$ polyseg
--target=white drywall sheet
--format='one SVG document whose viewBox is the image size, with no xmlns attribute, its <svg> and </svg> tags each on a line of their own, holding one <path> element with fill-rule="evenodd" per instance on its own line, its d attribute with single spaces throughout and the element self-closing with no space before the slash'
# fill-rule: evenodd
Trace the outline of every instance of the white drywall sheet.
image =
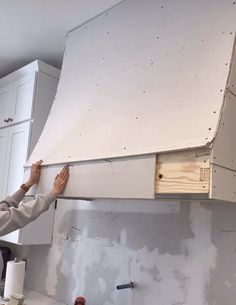
<svg viewBox="0 0 236 305">
<path fill-rule="evenodd" d="M 236 124 L 236 95 L 228 91 L 226 95 L 223 112 L 221 118 L 216 138 L 214 142 L 213 148 L 211 154 L 211 162 L 222 167 L 234 170 L 236 170 L 236 142 L 235 138 Z"/>
<path fill-rule="evenodd" d="M 236 96 L 236 41 L 235 41 L 233 53 L 231 64 L 231 68 L 229 82 L 228 87 L 231 93 Z M 236 6 L 236 1 L 235 4 Z"/>
<path fill-rule="evenodd" d="M 211 174 L 210 184 L 211 186 L 209 197 L 211 199 L 229 201 L 236 203 L 236 172 L 220 166 L 213 164 L 212 163 Z"/>
<path fill-rule="evenodd" d="M 128 0 L 72 32 L 68 35 L 63 67 L 57 95 L 48 121 L 29 163 L 42 158 L 46 164 L 52 164 L 138 155 L 203 146 L 212 141 L 217 128 L 228 76 L 236 23 L 236 7 L 232 1 L 213 0 L 182 0 L 178 1 L 138 0 Z"/>
<path fill-rule="evenodd" d="M 130 158 L 92 162 L 83 162 L 70 166 L 70 178 L 64 193 L 60 197 L 79 198 L 140 198 L 154 199 L 155 195 L 155 172 L 156 156 L 154 155 Z M 31 193 L 26 193 L 29 195 L 40 193 L 47 193 L 52 187 L 55 176 L 61 170 L 61 166 L 42 167 L 40 182 L 36 187 L 32 188 Z M 29 168 L 26 173 L 26 180 L 29 173 Z"/>
</svg>

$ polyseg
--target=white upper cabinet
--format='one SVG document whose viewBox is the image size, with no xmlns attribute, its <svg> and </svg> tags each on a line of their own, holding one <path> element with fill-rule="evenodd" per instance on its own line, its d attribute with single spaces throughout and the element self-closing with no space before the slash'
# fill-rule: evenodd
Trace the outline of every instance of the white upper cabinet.
<svg viewBox="0 0 236 305">
<path fill-rule="evenodd" d="M 11 123 L 16 123 L 27 120 L 31 119 L 32 115 L 32 111 L 34 100 L 34 87 L 36 83 L 37 79 L 36 80 L 37 75 L 38 74 L 34 73 L 30 75 L 22 78 L 18 80 L 14 83 L 13 92 L 13 93 L 11 114 L 10 114 L 9 118 L 13 120 L 9 122 Z"/>
<path fill-rule="evenodd" d="M 37 81 L 37 73 L 32 73 L 25 77 L 21 77 L 17 80 L 12 82 L 9 84 L 1 86 L 1 79 L 0 82 L 0 127 L 4 127 L 31 119 L 32 117 L 32 111 L 34 103 L 34 87 Z"/>
<path fill-rule="evenodd" d="M 7 150 L 8 132 L 8 128 L 4 128 L 6 129 L 0 129 L 0 174 L 0 194 L 4 193 L 3 192 L 3 183 L 5 178 L 3 174 L 5 169 L 5 166 L 7 154 Z"/>
<path fill-rule="evenodd" d="M 33 149 L 39 138 L 48 116 L 56 93 L 60 71 L 55 68 L 40 61 L 36 61 L 14 72 L 0 80 L 0 174 L 0 200 L 2 200 L 16 191 L 24 181 L 24 165 Z M 50 210 L 39 217 L 39 219 L 21 229 L 1 237 L 2 240 L 18 244 L 47 244 L 51 242 L 52 231 L 53 225 L 54 211 L 53 206 Z M 44 229 L 39 230 L 39 226 Z"/>
<path fill-rule="evenodd" d="M 6 197 L 7 195 L 12 194 L 17 190 L 22 183 L 24 173 L 22 164 L 23 165 L 27 159 L 28 145 L 29 140 L 30 140 L 29 136 L 30 128 L 30 122 L 24 122 L 26 123 L 19 124 L 9 127 L 8 135 L 7 152 L 5 160 L 5 163 L 7 175 L 4 177 L 4 181 L 2 191 L 2 198 Z"/>
<path fill-rule="evenodd" d="M 11 112 L 13 97 L 13 84 L 6 84 L 8 85 L 1 86 L 0 89 L 0 127 L 3 127 L 8 125 L 9 122 L 8 118 L 9 119 Z"/>
</svg>

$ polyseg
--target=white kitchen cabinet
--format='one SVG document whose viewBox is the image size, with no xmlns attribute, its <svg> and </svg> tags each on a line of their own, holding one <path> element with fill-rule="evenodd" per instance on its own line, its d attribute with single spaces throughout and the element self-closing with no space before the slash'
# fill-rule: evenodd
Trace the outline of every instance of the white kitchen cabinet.
<svg viewBox="0 0 236 305">
<path fill-rule="evenodd" d="M 7 146 L 7 150 L 5 162 L 5 172 L 2 190 L 2 198 L 6 197 L 6 196 L 15 192 L 19 187 L 22 183 L 24 175 L 23 165 L 27 159 L 28 145 L 29 139 L 30 141 L 29 135 L 31 122 L 27 122 L 15 125 L 8 128 Z"/>
<path fill-rule="evenodd" d="M 37 75 L 34 71 L 27 76 L 21 77 L 17 80 L 10 83 L 0 88 L 0 113 L 1 111 L 0 120 L 0 127 L 10 126 L 10 125 L 19 123 L 20 122 L 31 119 L 32 115 L 32 108 L 34 104 L 34 87 L 37 82 Z M 1 85 L 1 79 L 0 81 L 0 87 Z"/>
<path fill-rule="evenodd" d="M 19 230 L 17 230 L 13 232 L 1 237 L 1 240 L 4 241 L 16 244 L 23 245 L 33 245 L 46 244 L 50 244 L 52 240 L 52 236 L 54 221 L 55 208 L 55 204 L 52 204 L 48 211 L 43 214 L 34 221 L 23 228 Z M 28 197 L 24 199 L 25 201 L 29 201 L 33 199 L 33 198 Z"/>
<path fill-rule="evenodd" d="M 36 61 L 14 72 L 0 80 L 0 173 L 0 194 L 2 199 L 15 192 L 24 181 L 24 165 L 38 140 L 49 114 L 56 92 L 60 72 L 59 70 L 40 61 Z M 52 206 L 49 211 L 40 216 L 37 220 L 23 228 L 0 238 L 2 240 L 19 244 L 47 244 L 51 242 L 54 217 L 54 207 Z"/>
<path fill-rule="evenodd" d="M 8 125 L 8 119 L 11 113 L 11 108 L 13 97 L 13 84 L 11 83 L 0 87 L 0 127 L 3 127 Z"/>
<path fill-rule="evenodd" d="M 3 190 L 2 191 L 4 179 L 5 178 L 3 174 L 4 173 L 6 157 L 7 155 L 7 148 L 8 132 L 8 128 L 4 128 L 6 129 L 0 129 L 0 194 L 2 194 Z"/>
<path fill-rule="evenodd" d="M 10 121 L 9 123 L 14 123 L 14 124 L 19 122 L 31 119 L 33 115 L 33 111 L 32 111 L 34 104 L 34 92 L 35 86 L 37 83 L 37 72 L 35 73 L 31 73 L 29 76 L 23 77 L 18 80 L 14 82 L 13 91 L 13 95 L 12 102 L 11 111 L 9 115 Z"/>
</svg>

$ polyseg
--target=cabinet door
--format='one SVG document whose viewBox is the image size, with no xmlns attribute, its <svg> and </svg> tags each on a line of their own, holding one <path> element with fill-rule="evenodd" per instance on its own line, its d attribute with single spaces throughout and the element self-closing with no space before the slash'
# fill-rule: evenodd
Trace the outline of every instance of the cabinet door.
<svg viewBox="0 0 236 305">
<path fill-rule="evenodd" d="M 41 215 L 35 220 L 27 225 L 23 228 L 10 233 L 0 237 L 0 240 L 6 241 L 12 243 L 22 245 L 48 244 L 51 244 L 53 232 L 54 219 L 55 211 L 55 206 L 56 205 L 52 204 L 48 211 L 47 211 Z M 34 198 L 29 198 L 25 197 L 24 202 L 32 200 Z"/>
<path fill-rule="evenodd" d="M 6 235 L 0 237 L 0 240 L 16 244 L 18 244 L 20 239 L 21 230 L 17 230 L 15 231 L 10 233 Z"/>
<path fill-rule="evenodd" d="M 2 128 L 4 129 L 0 129 L 0 199 L 3 199 L 4 196 L 3 191 L 3 183 L 5 176 L 4 178 L 5 167 L 7 155 L 7 146 L 8 132 L 8 128 Z"/>
<path fill-rule="evenodd" d="M 23 182 L 24 171 L 23 167 L 26 161 L 28 152 L 28 147 L 30 128 L 30 122 L 24 123 L 9 127 L 7 154 L 6 168 L 4 178 L 3 191 L 3 195 L 7 196 L 15 192 Z"/>
<path fill-rule="evenodd" d="M 18 243 L 22 245 L 46 244 L 51 244 L 52 240 L 55 210 L 55 204 L 51 204 L 51 205 L 48 211 L 47 211 L 41 215 L 35 220 L 24 227 L 24 228 L 20 229 L 19 240 L 18 238 Z M 32 200 L 32 198 L 25 198 L 24 201 L 28 201 Z"/>
<path fill-rule="evenodd" d="M 14 82 L 13 97 L 11 107 L 10 124 L 15 124 L 32 118 L 32 115 L 34 103 L 34 90 L 36 82 L 36 73 L 33 73 L 28 76 L 20 78 L 20 79 Z"/>
<path fill-rule="evenodd" d="M 8 125 L 7 119 L 10 117 L 12 105 L 13 91 L 13 85 L 11 84 L 9 85 L 7 85 L 0 87 L 0 127 L 3 127 Z"/>
</svg>

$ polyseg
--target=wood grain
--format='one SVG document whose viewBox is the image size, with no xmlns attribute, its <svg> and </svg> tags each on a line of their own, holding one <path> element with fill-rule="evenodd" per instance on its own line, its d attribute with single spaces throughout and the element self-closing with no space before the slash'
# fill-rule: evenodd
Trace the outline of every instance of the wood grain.
<svg viewBox="0 0 236 305">
<path fill-rule="evenodd" d="M 156 178 L 156 193 L 159 194 L 202 193 L 209 193 L 209 176 L 210 172 L 209 155 L 209 151 L 202 151 L 192 150 L 190 151 L 186 151 L 171 153 L 162 154 L 158 155 L 157 159 Z"/>
</svg>

